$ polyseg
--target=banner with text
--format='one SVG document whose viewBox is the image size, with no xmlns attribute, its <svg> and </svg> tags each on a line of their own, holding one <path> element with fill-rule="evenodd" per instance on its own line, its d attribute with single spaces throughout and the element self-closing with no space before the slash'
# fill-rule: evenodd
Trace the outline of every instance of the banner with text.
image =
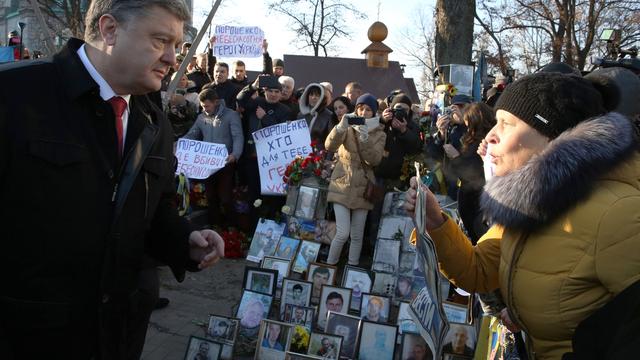
<svg viewBox="0 0 640 360">
<path fill-rule="evenodd" d="M 262 56 L 262 44 L 264 37 L 264 31 L 259 27 L 245 27 L 235 26 L 219 25 L 215 27 L 216 41 L 213 50 L 215 57 L 249 58 Z"/>
<path fill-rule="evenodd" d="M 259 172 L 260 172 L 261 193 L 264 195 L 285 195 L 285 188 L 282 178 L 289 163 L 297 156 L 307 156 L 312 150 L 310 145 L 311 141 L 309 131 L 306 120 L 302 119 L 275 125 L 261 129 L 252 134 L 257 151 Z"/>
<path fill-rule="evenodd" d="M 184 174 L 187 178 L 198 179 L 205 179 L 225 166 L 226 160 L 228 156 L 226 145 L 180 138 L 176 145 L 175 155 L 178 160 L 178 165 L 176 170 L 176 174 Z"/>
</svg>

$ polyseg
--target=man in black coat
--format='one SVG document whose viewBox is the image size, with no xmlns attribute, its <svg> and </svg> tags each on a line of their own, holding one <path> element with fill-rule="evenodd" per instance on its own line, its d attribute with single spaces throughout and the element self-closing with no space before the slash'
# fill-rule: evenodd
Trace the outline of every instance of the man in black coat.
<svg viewBox="0 0 640 360">
<path fill-rule="evenodd" d="M 0 88 L 0 198 L 5 205 L 0 211 L 0 226 L 3 232 L 0 261 L 0 359 L 60 358 L 69 359 L 127 359 L 128 328 L 140 301 L 138 277 L 144 255 L 148 255 L 170 266 L 177 279 L 183 281 L 185 270 L 197 270 L 213 265 L 224 252 L 223 240 L 211 230 L 196 231 L 175 212 L 173 184 L 175 161 L 173 154 L 171 126 L 162 113 L 144 94 L 160 89 L 161 80 L 175 61 L 175 46 L 181 42 L 183 25 L 190 15 L 182 0 L 111 1 L 94 0 L 88 9 L 86 43 L 73 38 L 62 51 L 49 59 L 0 66 L 0 83 L 7 85 Z"/>
</svg>

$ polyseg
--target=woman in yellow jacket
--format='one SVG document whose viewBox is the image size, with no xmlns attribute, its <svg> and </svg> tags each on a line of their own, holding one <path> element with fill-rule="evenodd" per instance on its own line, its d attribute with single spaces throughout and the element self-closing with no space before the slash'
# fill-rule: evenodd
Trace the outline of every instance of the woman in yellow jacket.
<svg viewBox="0 0 640 360">
<path fill-rule="evenodd" d="M 496 104 L 497 123 L 487 136 L 491 160 L 495 167 L 495 177 L 486 183 L 481 203 L 485 216 L 494 225 L 474 247 L 452 220 L 442 213 L 433 195 L 427 189 L 426 228 L 435 243 L 441 271 L 458 286 L 468 291 L 487 293 L 499 288 L 508 308 L 508 319 L 528 334 L 530 356 L 536 359 L 558 359 L 572 350 L 571 339 L 578 324 L 640 278 L 640 159 L 634 125 L 625 117 L 616 113 L 605 114 L 601 95 L 590 82 L 580 77 L 553 73 L 538 73 L 523 78 L 507 87 Z M 412 211 L 415 204 L 415 190 L 408 190 L 407 209 Z"/>
</svg>

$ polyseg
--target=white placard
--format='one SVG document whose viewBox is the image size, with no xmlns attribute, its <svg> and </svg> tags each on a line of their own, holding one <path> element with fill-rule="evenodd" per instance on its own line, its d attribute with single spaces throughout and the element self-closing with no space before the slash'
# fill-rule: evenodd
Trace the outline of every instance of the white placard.
<svg viewBox="0 0 640 360">
<path fill-rule="evenodd" d="M 176 174 L 184 174 L 187 178 L 198 179 L 205 179 L 225 166 L 228 153 L 226 145 L 180 138 L 176 145 L 175 155 L 178 160 L 178 165 L 176 170 Z"/>
<path fill-rule="evenodd" d="M 264 37 L 264 32 L 260 27 L 254 26 L 252 27 L 240 26 L 217 25 L 215 28 L 216 41 L 213 47 L 214 56 L 218 57 L 249 58 L 262 57 L 262 45 Z"/>
<path fill-rule="evenodd" d="M 261 193 L 264 195 L 285 195 L 285 187 L 282 178 L 289 163 L 298 156 L 306 156 L 312 151 L 310 136 L 306 120 L 302 119 L 270 126 L 259 130 L 252 134 L 256 148 L 259 171 L 260 175 Z"/>
</svg>

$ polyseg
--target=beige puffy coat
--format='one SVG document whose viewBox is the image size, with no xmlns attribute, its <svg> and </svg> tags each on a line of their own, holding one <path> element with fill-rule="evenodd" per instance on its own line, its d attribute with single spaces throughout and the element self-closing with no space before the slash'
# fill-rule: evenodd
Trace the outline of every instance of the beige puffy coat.
<svg viewBox="0 0 640 360">
<path fill-rule="evenodd" d="M 336 152 L 337 160 L 329 186 L 328 201 L 338 203 L 350 209 L 364 209 L 369 210 L 373 209 L 373 204 L 363 198 L 367 183 L 366 172 L 369 179 L 375 181 L 373 167 L 379 164 L 383 155 L 386 136 L 377 118 L 366 119 L 369 129 L 368 139 L 364 142 L 360 142 L 360 149 L 364 162 L 368 165 L 366 170 L 362 167 L 356 144 L 359 140 L 358 133 L 351 128 L 341 131 L 338 127 L 334 127 L 325 141 L 325 148 L 329 151 Z"/>
<path fill-rule="evenodd" d="M 563 354 L 572 351 L 571 339 L 578 324 L 640 278 L 640 155 L 636 153 L 630 122 L 618 116 L 610 114 L 592 121 L 585 122 L 554 140 L 545 151 L 519 170 L 500 179 L 491 180 L 485 188 L 486 196 L 482 201 L 487 213 L 499 226 L 491 227 L 474 248 L 450 218 L 440 228 L 429 231 L 435 242 L 441 270 L 459 286 L 469 291 L 488 292 L 500 288 L 512 319 L 528 334 L 534 359 L 560 359 Z"/>
</svg>

